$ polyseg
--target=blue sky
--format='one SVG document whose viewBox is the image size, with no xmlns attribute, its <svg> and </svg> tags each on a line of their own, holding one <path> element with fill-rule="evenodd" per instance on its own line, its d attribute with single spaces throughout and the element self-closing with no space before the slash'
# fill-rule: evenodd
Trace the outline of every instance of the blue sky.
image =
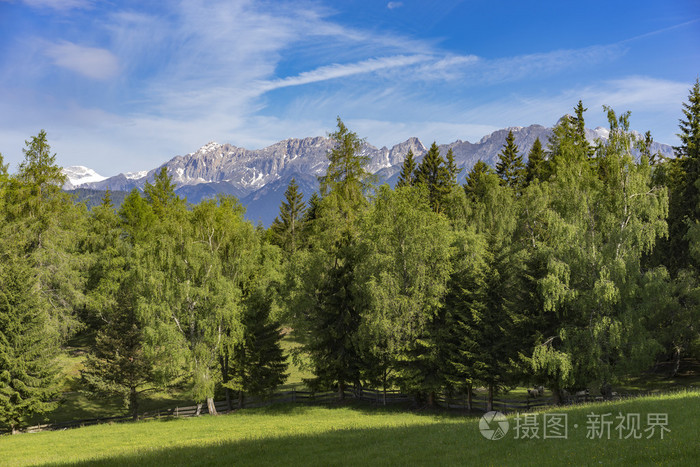
<svg viewBox="0 0 700 467">
<path fill-rule="evenodd" d="M 21 160 L 24 141 L 45 128 L 60 165 L 86 165 L 105 175 L 152 168 L 176 155 L 190 153 L 211 140 L 256 149 L 287 138 L 323 135 L 333 130 L 338 114 L 350 128 L 376 146 L 392 145 L 416 135 L 426 144 L 466 140 L 474 142 L 497 128 L 535 124 L 551 126 L 582 98 L 589 127 L 605 126 L 604 103 L 619 111 L 632 111 L 632 127 L 641 132 L 650 130 L 657 141 L 675 144 L 682 104 L 700 71 L 700 4 L 697 0 L 635 1 L 382 1 L 222 1 L 0 0 L 0 150 L 13 171 Z"/>
</svg>

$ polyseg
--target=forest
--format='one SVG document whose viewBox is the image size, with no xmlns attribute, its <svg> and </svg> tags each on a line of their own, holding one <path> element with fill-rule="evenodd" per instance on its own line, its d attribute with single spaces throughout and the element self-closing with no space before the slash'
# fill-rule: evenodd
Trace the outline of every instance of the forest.
<svg viewBox="0 0 700 467">
<path fill-rule="evenodd" d="M 475 387 L 486 388 L 491 399 L 502 389 L 519 385 L 544 385 L 559 399 L 565 391 L 596 387 L 605 395 L 623 377 L 642 374 L 660 362 L 671 362 L 671 373 L 677 373 L 681 358 L 700 358 L 700 83 L 696 80 L 683 107 L 674 159 L 650 153 L 652 135 L 631 132 L 629 112 L 619 114 L 606 106 L 610 138 L 591 143 L 586 140 L 583 102 L 559 121 L 549 142 L 537 140 L 528 154 L 522 154 L 509 134 L 494 168 L 480 161 L 469 171 L 465 185 L 457 184 L 458 169 L 451 151 L 441 155 L 435 142 L 420 162 L 407 153 L 397 186 L 379 185 L 365 169 L 361 139 L 338 118 L 327 173 L 319 179 L 321 190 L 306 201 L 292 180 L 274 223 L 267 229 L 244 220 L 244 208 L 235 197 L 223 196 L 191 205 L 174 194 L 175 187 L 164 168 L 142 192 L 132 191 L 116 210 L 107 191 L 100 205 L 89 209 L 61 190 L 64 178 L 43 130 L 26 142 L 23 161 L 12 175 L 0 156 L 0 426 L 15 433 L 33 415 L 51 411 L 61 398 L 56 361 L 68 341 L 82 335 L 89 350 L 80 378 L 83 392 L 97 398 L 116 394 L 123 398 L 125 410 L 137 417 L 142 396 L 156 388 L 185 387 L 193 400 L 213 413 L 215 397 L 265 396 L 286 380 L 287 356 L 280 343 L 290 332 L 300 344 L 291 356 L 314 375 L 305 383 L 314 390 L 335 390 L 340 400 L 359 387 L 396 388 L 414 395 L 417 403 L 431 407 L 437 393 L 470 394 Z"/>
</svg>

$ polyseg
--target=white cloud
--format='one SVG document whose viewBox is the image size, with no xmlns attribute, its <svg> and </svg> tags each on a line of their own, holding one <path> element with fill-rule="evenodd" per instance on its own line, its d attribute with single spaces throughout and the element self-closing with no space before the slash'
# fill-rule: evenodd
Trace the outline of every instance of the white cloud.
<svg viewBox="0 0 700 467">
<path fill-rule="evenodd" d="M 371 59 L 365 60 L 357 63 L 345 64 L 336 64 L 325 66 L 290 77 L 260 83 L 260 91 L 268 91 L 284 87 L 301 85 L 345 77 L 360 74 L 369 73 L 386 69 L 403 67 L 426 61 L 428 57 L 419 55 L 412 56 L 400 56 Z"/>
<path fill-rule="evenodd" d="M 105 49 L 81 46 L 68 41 L 64 41 L 58 44 L 50 45 L 45 52 L 48 57 L 52 59 L 54 65 L 76 72 L 86 77 L 99 80 L 105 80 L 113 77 L 119 72 L 119 64 L 117 58 L 109 51 Z"/>
<path fill-rule="evenodd" d="M 398 2 L 392 1 L 387 3 L 387 8 L 391 10 L 399 8 L 403 6 L 403 2 Z"/>
<path fill-rule="evenodd" d="M 90 8 L 93 2 L 90 0 L 22 0 L 25 4 L 33 8 L 39 9 L 44 8 L 50 8 L 55 10 L 64 11 L 75 9 L 81 9 Z"/>
</svg>

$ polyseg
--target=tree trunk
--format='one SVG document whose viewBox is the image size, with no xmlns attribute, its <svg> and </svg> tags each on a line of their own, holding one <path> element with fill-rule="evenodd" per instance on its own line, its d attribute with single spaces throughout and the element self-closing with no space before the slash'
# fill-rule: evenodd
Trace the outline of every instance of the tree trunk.
<svg viewBox="0 0 700 467">
<path fill-rule="evenodd" d="M 338 398 L 340 401 L 344 400 L 345 396 L 345 382 L 341 381 L 339 381 L 338 388 Z"/>
<path fill-rule="evenodd" d="M 387 381 L 387 371 L 388 370 L 384 369 L 383 376 L 383 405 L 386 406 L 387 402 L 387 391 L 386 387 Z"/>
<path fill-rule="evenodd" d="M 207 400 L 207 405 L 208 411 L 210 415 L 218 415 L 218 414 L 215 407 L 214 401 L 212 397 L 208 397 Z"/>
<path fill-rule="evenodd" d="M 244 408 L 244 397 L 245 399 L 244 393 L 241 389 L 238 393 L 238 408 L 240 409 Z"/>
<path fill-rule="evenodd" d="M 488 397 L 487 408 L 487 412 L 493 411 L 493 402 L 494 388 L 494 384 L 490 382 L 488 389 Z"/>
<path fill-rule="evenodd" d="M 132 414 L 132 418 L 135 422 L 138 418 L 138 400 L 136 388 L 135 386 L 130 387 L 129 403 L 129 407 Z"/>
<path fill-rule="evenodd" d="M 467 407 L 470 412 L 472 411 L 472 385 L 471 383 L 467 385 Z"/>
<path fill-rule="evenodd" d="M 427 403 L 428 407 L 434 407 L 435 403 L 435 393 L 434 391 L 430 391 L 429 390 Z"/>
<path fill-rule="evenodd" d="M 16 424 L 11 424 L 11 434 L 14 435 L 18 433 L 19 431 Z"/>
<path fill-rule="evenodd" d="M 200 416 L 201 414 L 202 403 L 197 403 L 197 410 L 196 408 L 195 416 Z"/>
<path fill-rule="evenodd" d="M 224 355 L 220 357 L 220 364 L 222 372 L 222 381 L 225 386 L 230 380 L 229 374 L 228 368 L 229 370 L 228 359 L 228 355 Z M 231 395 L 231 391 L 229 387 L 225 387 L 225 395 L 227 406 L 227 410 L 230 411 L 232 410 Z"/>
<path fill-rule="evenodd" d="M 673 365 L 671 373 L 669 376 L 671 378 L 676 376 L 678 372 L 680 365 L 681 349 L 678 347 L 675 348 Z"/>
<path fill-rule="evenodd" d="M 553 401 L 554 405 L 560 405 L 561 403 L 561 391 L 559 387 L 556 387 L 552 388 Z"/>
</svg>

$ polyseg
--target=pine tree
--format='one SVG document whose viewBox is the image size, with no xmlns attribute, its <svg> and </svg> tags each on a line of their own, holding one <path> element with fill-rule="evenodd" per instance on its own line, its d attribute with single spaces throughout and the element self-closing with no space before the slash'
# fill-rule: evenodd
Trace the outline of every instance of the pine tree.
<svg viewBox="0 0 700 467">
<path fill-rule="evenodd" d="M 59 330 L 62 338 L 68 338 L 81 327 L 74 311 L 82 306 L 84 298 L 82 294 L 83 280 L 78 250 L 86 230 L 87 211 L 84 206 L 74 204 L 70 196 L 60 189 L 66 181 L 46 139 L 46 133 L 42 130 L 38 135 L 25 142 L 26 146 L 23 150 L 25 158 L 20 165 L 17 174 L 11 177 L 6 194 L 6 221 L 14 226 L 8 233 L 14 246 L 25 258 L 37 274 L 39 297 L 46 305 L 52 325 Z"/>
<path fill-rule="evenodd" d="M 447 172 L 449 176 L 449 184 L 451 188 L 457 185 L 457 180 L 458 174 L 462 172 L 463 168 L 457 168 L 455 161 L 453 151 L 451 147 L 446 154 L 446 164 Z"/>
<path fill-rule="evenodd" d="M 481 160 L 478 160 L 467 175 L 465 184 L 464 185 L 465 192 L 471 200 L 475 199 L 482 190 L 484 176 L 495 174 L 492 168 L 487 164 Z"/>
<path fill-rule="evenodd" d="M 136 313 L 136 284 L 132 281 L 124 281 L 116 299 L 116 307 L 103 315 L 103 324 L 99 329 L 81 374 L 84 391 L 94 397 L 121 396 L 128 411 L 135 421 L 138 416 L 140 394 L 157 388 L 156 363 L 146 350 L 144 328 Z"/>
<path fill-rule="evenodd" d="M 244 395 L 251 395 L 259 397 L 265 397 L 271 394 L 277 386 L 283 383 L 286 378 L 287 358 L 282 349 L 281 344 L 283 336 L 280 331 L 280 323 L 271 319 L 271 301 L 269 291 L 260 290 L 253 293 L 248 300 L 247 308 L 242 321 L 244 336 L 240 343 L 234 346 L 232 360 L 228 366 L 231 372 L 227 386 L 239 390 L 239 407 L 243 407 Z"/>
<path fill-rule="evenodd" d="M 416 170 L 416 184 L 422 184 L 427 188 L 429 197 L 429 202 L 432 209 L 436 212 L 440 212 L 445 196 L 450 192 L 450 176 L 444 160 L 441 156 L 436 142 L 433 142 L 429 150 Z"/>
<path fill-rule="evenodd" d="M 280 214 L 276 217 L 271 226 L 271 231 L 273 234 L 273 242 L 282 248 L 288 255 L 292 255 L 300 245 L 300 239 L 304 225 L 304 217 L 306 208 L 303 198 L 303 193 L 299 192 L 299 187 L 294 178 L 292 178 L 285 192 L 285 199 L 280 206 Z"/>
<path fill-rule="evenodd" d="M 539 138 L 537 138 L 534 143 L 529 154 L 526 170 L 525 182 L 527 186 L 535 180 L 542 180 L 545 172 L 545 166 L 547 162 L 545 159 L 545 154 Z"/>
<path fill-rule="evenodd" d="M 496 166 L 496 172 L 501 179 L 503 184 L 512 188 L 518 188 L 522 185 L 524 168 L 522 156 L 518 154 L 518 148 L 514 141 L 514 134 L 509 130 L 503 149 L 499 154 L 499 161 Z"/>
<path fill-rule="evenodd" d="M 373 177 L 365 168 L 369 161 L 369 156 L 362 154 L 361 150 L 364 143 L 354 132 L 350 131 L 338 116 L 337 121 L 338 128 L 336 132 L 330 134 L 329 136 L 336 144 L 327 156 L 330 162 L 326 175 L 319 177 L 321 195 L 324 197 L 333 196 L 342 215 L 346 218 L 353 215 L 358 208 L 366 203 L 365 193 L 371 185 Z"/>
<path fill-rule="evenodd" d="M 172 179 L 168 174 L 166 166 L 163 166 L 160 171 L 156 173 L 153 184 L 146 182 L 144 189 L 144 193 L 156 216 L 161 217 L 165 216 L 168 209 L 172 204 L 180 200 L 175 193 L 175 185 L 172 181 Z"/>
<path fill-rule="evenodd" d="M 415 174 L 416 164 L 413 153 L 410 148 L 403 162 L 401 170 L 396 185 L 397 188 L 405 186 L 413 186 L 415 179 Z"/>
<path fill-rule="evenodd" d="M 48 412 L 57 406 L 53 401 L 58 392 L 57 373 L 54 362 L 58 350 L 55 330 L 50 326 L 47 313 L 38 294 L 33 271 L 22 259 L 16 257 L 14 253 L 5 249 L 8 245 L 3 245 L 0 249 L 0 424 L 8 427 L 13 434 L 25 423 L 32 414 Z"/>
</svg>

